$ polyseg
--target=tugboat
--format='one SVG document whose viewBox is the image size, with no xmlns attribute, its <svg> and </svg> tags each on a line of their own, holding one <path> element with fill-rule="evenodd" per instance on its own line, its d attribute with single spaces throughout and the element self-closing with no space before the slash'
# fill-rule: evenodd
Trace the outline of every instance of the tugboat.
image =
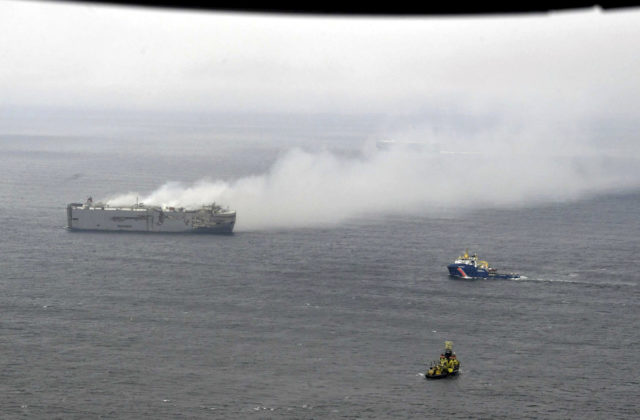
<svg viewBox="0 0 640 420">
<path fill-rule="evenodd" d="M 460 363 L 452 349 L 453 342 L 449 341 L 445 341 L 445 352 L 440 355 L 440 360 L 432 362 L 428 370 L 425 374 L 425 379 L 440 379 L 448 377 L 457 376 L 460 368 Z"/>
<path fill-rule="evenodd" d="M 501 279 L 517 279 L 521 277 L 518 273 L 499 274 L 497 269 L 490 267 L 487 261 L 478 260 L 476 253 L 470 256 L 467 249 L 463 255 L 458 257 L 453 263 L 448 265 L 449 275 L 453 277 L 468 279 L 480 278 Z"/>
</svg>

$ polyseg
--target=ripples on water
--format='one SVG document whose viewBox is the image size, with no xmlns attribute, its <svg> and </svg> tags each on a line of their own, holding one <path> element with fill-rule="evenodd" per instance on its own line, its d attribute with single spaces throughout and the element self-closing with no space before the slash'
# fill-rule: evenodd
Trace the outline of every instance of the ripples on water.
<svg viewBox="0 0 640 420">
<path fill-rule="evenodd" d="M 238 232 L 231 236 L 71 233 L 64 230 L 64 205 L 94 191 L 119 192 L 134 188 L 151 190 L 167 179 L 164 169 L 144 162 L 146 171 L 136 172 L 136 186 L 127 172 L 141 156 L 119 162 L 102 155 L 3 151 L 0 157 L 4 171 L 0 209 L 3 231 L 0 252 L 2 295 L 0 399 L 3 415 L 12 418 L 273 418 L 420 418 L 442 416 L 449 418 L 632 418 L 638 414 L 639 343 L 638 322 L 639 276 L 635 270 L 638 247 L 638 194 L 599 197 L 579 202 L 516 210 L 478 211 L 470 215 L 446 218 L 380 216 L 353 220 L 334 228 Z M 467 246 L 499 268 L 527 276 L 516 281 L 468 281 L 448 279 L 446 265 Z M 464 373 L 454 380 L 424 381 L 426 364 L 437 357 L 445 340 L 452 340 Z M 205 170 L 205 162 L 195 158 L 182 175 L 192 179 Z M 235 163 L 221 169 L 233 173 Z"/>
</svg>

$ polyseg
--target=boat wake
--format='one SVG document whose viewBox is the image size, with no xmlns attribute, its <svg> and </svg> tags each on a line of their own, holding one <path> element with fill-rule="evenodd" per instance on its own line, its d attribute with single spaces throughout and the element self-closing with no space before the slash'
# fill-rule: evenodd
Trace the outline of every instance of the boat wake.
<svg viewBox="0 0 640 420">
<path fill-rule="evenodd" d="M 613 282 L 609 281 L 605 282 L 588 281 L 575 279 L 578 276 L 573 276 L 569 279 L 555 278 L 556 279 L 548 278 L 530 278 L 523 276 L 516 279 L 500 279 L 507 281 L 538 283 L 565 284 L 585 285 L 584 286 L 607 288 L 630 287 L 637 287 L 638 283 L 626 282 Z"/>
</svg>

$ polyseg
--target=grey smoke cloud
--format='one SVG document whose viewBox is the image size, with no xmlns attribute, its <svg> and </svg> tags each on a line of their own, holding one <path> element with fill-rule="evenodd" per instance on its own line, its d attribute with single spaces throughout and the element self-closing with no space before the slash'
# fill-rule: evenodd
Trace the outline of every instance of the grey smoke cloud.
<svg viewBox="0 0 640 420">
<path fill-rule="evenodd" d="M 599 157 L 589 154 L 569 156 L 549 150 L 545 154 L 519 153 L 488 151 L 438 150 L 430 145 L 396 143 L 388 148 L 380 149 L 371 144 L 364 144 L 361 155 L 354 157 L 346 157 L 327 151 L 312 152 L 294 148 L 285 154 L 264 174 L 240 178 L 230 182 L 218 180 L 201 180 L 190 185 L 168 182 L 148 195 L 139 198 L 147 204 L 194 207 L 213 201 L 227 205 L 238 211 L 237 231 L 336 225 L 359 215 L 410 214 L 433 215 L 484 208 L 501 208 L 573 200 L 590 195 L 614 190 L 621 191 L 640 188 L 640 172 L 637 168 L 638 158 L 623 162 L 621 156 Z M 135 203 L 136 192 L 109 199 L 110 206 Z"/>
</svg>

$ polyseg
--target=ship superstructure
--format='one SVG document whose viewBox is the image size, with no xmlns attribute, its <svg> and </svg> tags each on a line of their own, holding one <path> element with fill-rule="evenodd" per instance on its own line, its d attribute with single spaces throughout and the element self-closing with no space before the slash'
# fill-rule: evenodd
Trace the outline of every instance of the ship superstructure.
<svg viewBox="0 0 640 420">
<path fill-rule="evenodd" d="M 119 231 L 150 232 L 183 232 L 206 233 L 232 233 L 236 219 L 236 212 L 225 209 L 214 203 L 198 209 L 191 209 L 155 206 L 148 206 L 141 203 L 137 203 L 131 206 L 112 207 L 104 203 L 93 203 L 91 197 L 84 203 L 72 203 L 67 205 L 67 226 L 71 230 Z"/>
</svg>

